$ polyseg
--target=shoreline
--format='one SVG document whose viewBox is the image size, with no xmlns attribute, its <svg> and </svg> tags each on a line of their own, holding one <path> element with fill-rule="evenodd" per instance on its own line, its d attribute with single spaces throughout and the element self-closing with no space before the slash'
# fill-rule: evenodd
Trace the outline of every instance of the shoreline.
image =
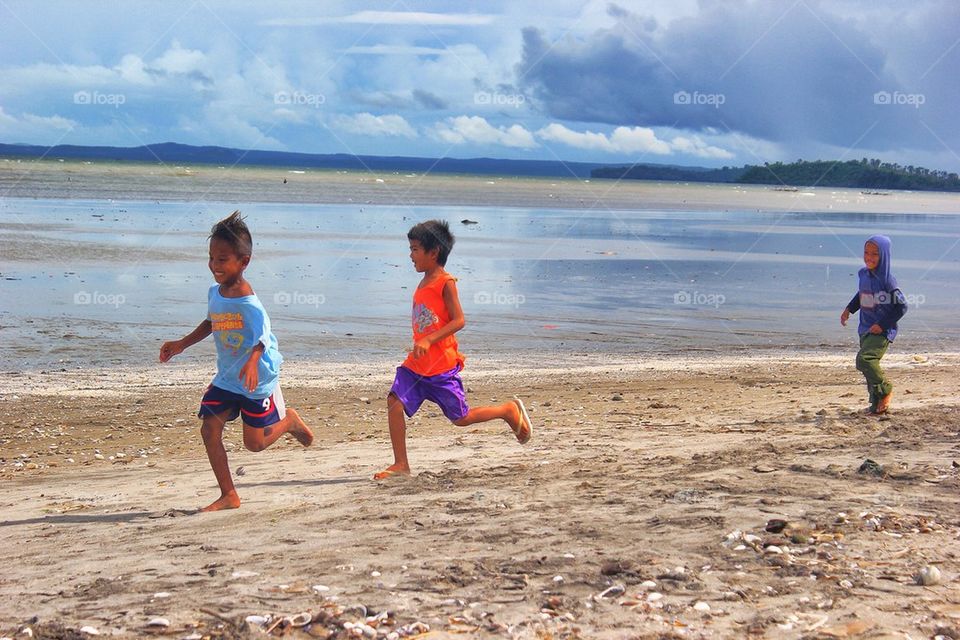
<svg viewBox="0 0 960 640">
<path fill-rule="evenodd" d="M 469 358 L 464 375 L 469 381 L 522 380 L 528 377 L 555 377 L 579 375 L 623 376 L 662 375 L 695 371 L 705 374 L 754 367 L 801 365 L 829 369 L 852 368 L 856 351 L 852 346 L 847 354 L 837 355 L 834 350 L 786 351 L 770 352 L 756 349 L 735 355 L 718 355 L 709 349 L 673 355 L 655 354 L 618 359 L 608 354 L 603 364 L 596 364 L 597 356 L 568 354 L 535 366 L 519 366 L 503 357 Z M 116 397 L 157 390 L 184 388 L 199 389 L 208 384 L 216 369 L 214 361 L 200 363 L 195 356 L 190 362 L 150 363 L 146 366 L 96 364 L 92 366 L 71 368 L 51 366 L 34 369 L 0 371 L 0 397 L 19 395 L 55 396 L 64 393 L 90 397 Z M 283 362 L 281 377 L 282 388 L 293 387 L 328 391 L 354 386 L 362 380 L 364 384 L 377 383 L 388 389 L 400 360 L 330 361 L 317 358 L 299 358 Z M 960 352 L 936 351 L 919 354 L 891 353 L 884 357 L 883 368 L 896 369 L 941 362 L 960 365 Z M 83 383 L 92 378 L 97 382 Z"/>
<path fill-rule="evenodd" d="M 344 204 L 362 205 L 541 208 L 622 211 L 710 211 L 842 213 L 960 214 L 960 194 L 945 192 L 916 192 L 892 191 L 887 195 L 867 195 L 857 189 L 820 187 L 783 191 L 764 185 L 742 185 L 730 183 L 691 183 L 569 178 L 513 177 L 474 175 L 312 170 L 299 173 L 287 168 L 188 166 L 42 161 L 0 162 L 0 191 L 5 197 L 95 200 L 172 201 L 176 202 Z"/>
</svg>

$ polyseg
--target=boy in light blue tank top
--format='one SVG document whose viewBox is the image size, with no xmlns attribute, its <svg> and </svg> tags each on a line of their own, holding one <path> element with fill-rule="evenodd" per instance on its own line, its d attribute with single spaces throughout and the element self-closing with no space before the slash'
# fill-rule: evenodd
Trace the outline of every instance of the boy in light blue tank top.
<svg viewBox="0 0 960 640">
<path fill-rule="evenodd" d="M 242 415 L 244 446 L 251 451 L 262 451 L 287 432 L 305 447 L 312 443 L 313 435 L 294 409 L 285 407 L 278 381 L 282 358 L 266 312 L 243 274 L 252 257 L 252 237 L 238 210 L 213 226 L 209 240 L 209 267 L 216 282 L 208 291 L 208 316 L 194 331 L 179 340 L 165 342 L 160 349 L 160 361 L 165 362 L 213 333 L 217 350 L 217 374 L 203 396 L 198 416 L 203 420 L 201 432 L 208 457 L 222 495 L 201 511 L 211 511 L 240 507 L 240 500 L 232 480 L 222 437 L 224 424 Z"/>
</svg>

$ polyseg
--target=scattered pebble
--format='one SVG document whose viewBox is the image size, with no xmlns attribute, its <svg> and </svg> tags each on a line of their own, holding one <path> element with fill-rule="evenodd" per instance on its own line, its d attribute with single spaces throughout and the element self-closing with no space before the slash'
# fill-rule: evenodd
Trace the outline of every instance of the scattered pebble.
<svg viewBox="0 0 960 640">
<path fill-rule="evenodd" d="M 596 596 L 598 600 L 599 599 L 610 598 L 610 599 L 620 597 L 625 591 L 625 587 L 622 585 L 613 585 L 602 592 Z"/>
<path fill-rule="evenodd" d="M 924 586 L 932 586 L 940 583 L 942 579 L 942 575 L 940 570 L 935 566 L 929 565 L 922 568 L 914 577 L 917 584 Z"/>
</svg>

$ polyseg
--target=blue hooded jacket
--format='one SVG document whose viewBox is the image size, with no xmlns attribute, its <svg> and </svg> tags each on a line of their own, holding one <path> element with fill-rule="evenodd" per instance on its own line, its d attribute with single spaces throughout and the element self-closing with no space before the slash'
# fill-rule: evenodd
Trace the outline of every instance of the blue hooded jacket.
<svg viewBox="0 0 960 640">
<path fill-rule="evenodd" d="M 879 259 L 876 269 L 861 268 L 858 273 L 859 281 L 859 290 L 847 306 L 851 314 L 860 311 L 858 334 L 862 336 L 868 333 L 871 326 L 876 323 L 882 328 L 888 340 L 893 341 L 897 333 L 897 322 L 907 312 L 907 304 L 895 278 L 891 273 L 891 239 L 883 235 L 873 235 L 866 241 L 878 247 Z"/>
</svg>

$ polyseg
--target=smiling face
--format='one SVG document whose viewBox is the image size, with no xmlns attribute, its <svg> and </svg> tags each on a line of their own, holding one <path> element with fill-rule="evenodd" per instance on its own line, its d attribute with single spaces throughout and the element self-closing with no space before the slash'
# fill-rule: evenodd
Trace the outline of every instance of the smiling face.
<svg viewBox="0 0 960 640">
<path fill-rule="evenodd" d="M 229 287 L 242 279 L 242 275 L 250 260 L 250 256 L 240 256 L 229 242 L 218 238 L 211 238 L 209 246 L 209 259 L 208 266 L 218 284 Z"/>
<path fill-rule="evenodd" d="M 410 257 L 418 273 L 422 273 L 430 270 L 438 265 L 437 261 L 439 252 L 438 248 L 430 251 L 426 251 L 418 240 L 410 240 Z"/>
<path fill-rule="evenodd" d="M 871 271 L 876 269 L 879 264 L 880 258 L 880 251 L 876 244 L 867 241 L 864 246 L 864 253 L 863 257 L 865 265 Z"/>
</svg>

